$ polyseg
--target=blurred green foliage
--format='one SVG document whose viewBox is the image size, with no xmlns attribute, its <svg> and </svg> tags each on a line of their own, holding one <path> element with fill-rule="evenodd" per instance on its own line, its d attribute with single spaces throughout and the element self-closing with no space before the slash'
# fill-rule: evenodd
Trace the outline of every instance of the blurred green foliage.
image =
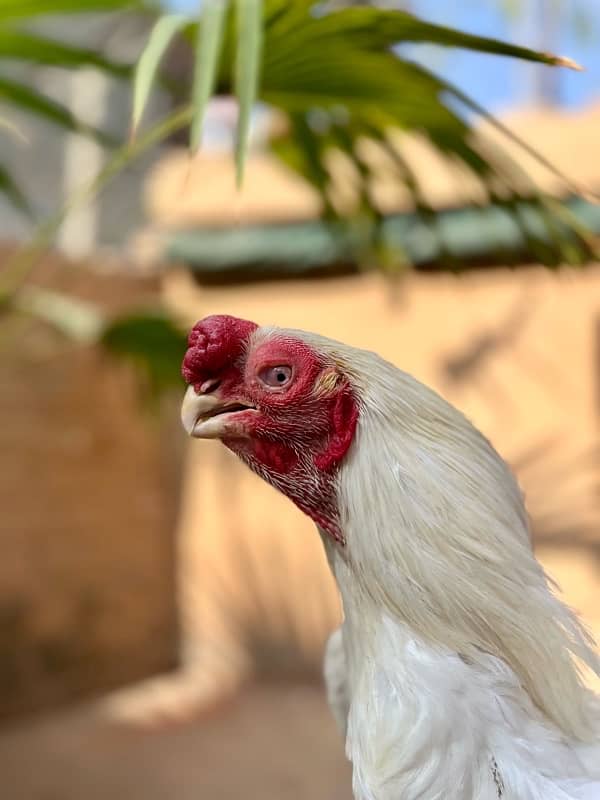
<svg viewBox="0 0 600 800">
<path fill-rule="evenodd" d="M 567 59 L 429 23 L 405 11 L 364 6 L 332 6 L 312 0 L 274 0 L 230 2 L 223 0 L 206 0 L 200 20 L 185 22 L 181 14 L 160 17 L 138 64 L 134 82 L 134 127 L 138 126 L 146 102 L 159 73 L 161 57 L 172 41 L 183 38 L 193 50 L 196 66 L 189 90 L 192 103 L 191 148 L 198 147 L 207 100 L 212 90 L 237 97 L 239 106 L 236 152 L 238 179 L 241 175 L 248 145 L 249 110 L 256 98 L 278 111 L 282 119 L 281 133 L 272 144 L 273 152 L 321 194 L 325 217 L 343 217 L 365 232 L 365 258 L 383 269 L 394 263 L 402 270 L 411 260 L 398 241 L 393 254 L 387 251 L 381 232 L 382 218 L 371 194 L 377 171 L 363 155 L 365 140 L 376 146 L 389 161 L 399 188 L 411 198 L 422 223 L 434 230 L 439 216 L 426 202 L 413 166 L 403 156 L 398 134 L 418 134 L 447 160 L 478 180 L 490 204 L 501 206 L 528 239 L 542 264 L 581 263 L 591 259 L 590 240 L 577 229 L 569 230 L 567 218 L 536 187 L 500 146 L 490 149 L 473 134 L 473 115 L 484 117 L 503 132 L 506 142 L 517 138 L 447 79 L 411 61 L 398 46 L 407 43 L 437 45 L 517 58 L 554 67 L 577 67 Z M 334 154 L 341 155 L 352 167 L 359 202 L 341 212 L 333 200 L 333 183 L 330 165 Z M 539 234 L 525 229 L 520 208 L 525 204 L 537 210 L 542 223 Z M 565 177 L 565 195 L 574 190 Z M 569 245 L 564 247 L 563 232 L 568 233 Z"/>
<path fill-rule="evenodd" d="M 180 367 L 187 344 L 187 337 L 166 314 L 159 311 L 137 311 L 111 321 L 104 329 L 100 339 L 101 345 L 112 355 L 130 363 L 139 373 L 147 387 L 149 396 L 156 397 L 174 388 L 183 387 L 183 382 Z"/>
</svg>

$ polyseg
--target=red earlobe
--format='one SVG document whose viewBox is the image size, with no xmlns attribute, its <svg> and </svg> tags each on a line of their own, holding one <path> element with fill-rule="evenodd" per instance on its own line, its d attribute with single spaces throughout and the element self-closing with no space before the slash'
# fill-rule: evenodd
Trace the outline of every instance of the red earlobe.
<svg viewBox="0 0 600 800">
<path fill-rule="evenodd" d="M 350 446 L 355 432 L 359 411 L 356 401 L 349 387 L 346 386 L 337 392 L 330 408 L 330 426 L 331 434 L 324 451 L 314 457 L 315 466 L 319 469 L 326 471 L 330 471 L 340 463 Z"/>
</svg>

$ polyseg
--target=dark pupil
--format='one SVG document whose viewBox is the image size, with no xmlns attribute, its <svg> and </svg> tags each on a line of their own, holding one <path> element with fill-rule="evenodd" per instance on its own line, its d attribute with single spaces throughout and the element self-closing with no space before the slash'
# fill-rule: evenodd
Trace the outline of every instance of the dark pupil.
<svg viewBox="0 0 600 800">
<path fill-rule="evenodd" d="M 284 372 L 280 371 L 278 371 L 276 377 L 277 381 L 280 382 L 280 383 L 285 381 L 286 380 L 286 376 Z"/>
</svg>

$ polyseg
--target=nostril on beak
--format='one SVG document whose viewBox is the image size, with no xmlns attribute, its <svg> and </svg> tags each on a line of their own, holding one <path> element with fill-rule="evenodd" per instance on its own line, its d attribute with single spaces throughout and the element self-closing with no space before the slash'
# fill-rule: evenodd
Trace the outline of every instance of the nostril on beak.
<svg viewBox="0 0 600 800">
<path fill-rule="evenodd" d="M 209 394 L 215 391 L 219 387 L 221 383 L 221 379 L 215 378 L 217 379 L 210 379 L 201 384 L 200 389 L 200 394 Z"/>
</svg>

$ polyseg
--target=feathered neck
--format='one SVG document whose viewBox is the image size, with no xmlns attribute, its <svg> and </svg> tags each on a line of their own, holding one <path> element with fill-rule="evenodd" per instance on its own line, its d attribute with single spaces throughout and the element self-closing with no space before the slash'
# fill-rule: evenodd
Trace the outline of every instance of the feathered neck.
<svg viewBox="0 0 600 800">
<path fill-rule="evenodd" d="M 592 735 L 593 722 L 589 717 L 589 691 L 585 688 L 576 661 L 583 662 L 600 674 L 600 664 L 590 638 L 571 611 L 550 590 L 547 577 L 533 555 L 522 495 L 509 469 L 489 443 L 464 416 L 435 393 L 372 353 L 348 348 L 318 337 L 318 346 L 328 352 L 352 380 L 362 406 L 355 440 L 338 476 L 338 498 L 342 528 L 347 543 L 336 570 L 345 605 L 357 609 L 363 603 L 383 609 L 425 641 L 444 646 L 477 663 L 487 654 L 499 657 L 512 668 L 536 705 L 568 735 L 585 740 Z M 360 612 L 351 624 L 360 626 Z"/>
</svg>

